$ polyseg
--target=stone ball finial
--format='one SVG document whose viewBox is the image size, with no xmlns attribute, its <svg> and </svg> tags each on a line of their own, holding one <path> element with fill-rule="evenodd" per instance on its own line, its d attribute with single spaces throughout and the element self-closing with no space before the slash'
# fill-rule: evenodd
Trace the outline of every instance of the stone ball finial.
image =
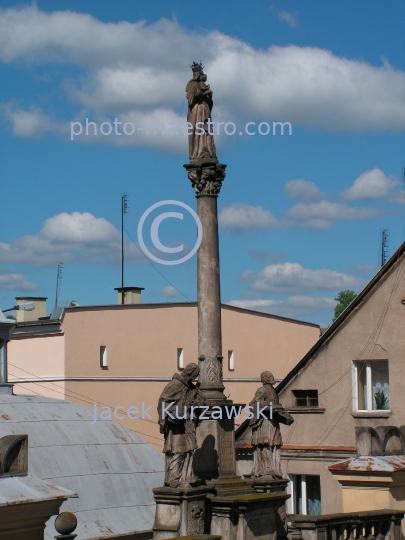
<svg viewBox="0 0 405 540">
<path fill-rule="evenodd" d="M 74 513 L 70 512 L 63 512 L 56 517 L 55 522 L 55 528 L 57 532 L 63 535 L 68 535 L 72 533 L 76 529 L 77 525 L 77 519 Z"/>
</svg>

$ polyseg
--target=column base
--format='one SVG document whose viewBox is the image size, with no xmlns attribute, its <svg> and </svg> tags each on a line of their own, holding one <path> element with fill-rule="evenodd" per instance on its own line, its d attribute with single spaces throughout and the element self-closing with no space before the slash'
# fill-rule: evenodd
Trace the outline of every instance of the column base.
<svg viewBox="0 0 405 540">
<path fill-rule="evenodd" d="M 225 403 L 233 403 L 227 399 L 224 393 L 225 386 L 221 383 L 213 384 L 206 383 L 200 385 L 199 389 L 203 394 L 205 398 L 207 405 L 222 405 Z"/>
</svg>

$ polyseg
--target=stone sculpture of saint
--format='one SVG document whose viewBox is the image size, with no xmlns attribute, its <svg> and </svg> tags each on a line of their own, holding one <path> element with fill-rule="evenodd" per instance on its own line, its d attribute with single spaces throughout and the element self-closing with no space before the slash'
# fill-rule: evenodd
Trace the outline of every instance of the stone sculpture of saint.
<svg viewBox="0 0 405 540">
<path fill-rule="evenodd" d="M 211 113 L 213 104 L 211 87 L 206 84 L 207 76 L 203 72 L 203 65 L 193 62 L 192 69 L 193 73 L 193 77 L 188 83 L 186 87 L 186 95 L 188 103 L 188 109 L 187 120 L 193 127 L 189 129 L 189 157 L 190 161 L 205 158 L 216 158 L 216 151 L 214 142 L 213 125 L 209 125 L 208 122 L 211 118 Z"/>
<path fill-rule="evenodd" d="M 191 406 L 197 406 L 204 403 L 204 398 L 197 385 L 192 382 L 198 377 L 200 370 L 197 364 L 189 363 L 180 374 L 174 374 L 172 380 L 164 389 L 159 399 L 158 409 L 160 432 L 164 434 L 165 440 L 163 451 L 165 455 L 165 476 L 164 485 L 171 487 L 187 487 L 197 484 L 198 480 L 193 471 L 193 454 L 197 447 L 196 432 L 196 425 L 198 421 L 198 413 L 191 414 Z"/>
<path fill-rule="evenodd" d="M 275 382 L 272 372 L 266 371 L 260 375 L 263 386 L 257 390 L 254 398 L 249 405 L 253 406 L 254 416 L 249 422 L 252 432 L 252 444 L 254 451 L 254 461 L 252 473 L 252 477 L 282 478 L 280 459 L 282 440 L 280 428 L 280 422 L 290 426 L 294 420 L 290 414 L 286 411 L 279 402 L 278 396 L 273 386 Z M 267 418 L 258 418 L 257 411 L 258 407 L 258 403 L 261 411 L 266 405 L 267 407 L 265 411 Z M 272 414 L 270 407 L 272 403 Z"/>
</svg>

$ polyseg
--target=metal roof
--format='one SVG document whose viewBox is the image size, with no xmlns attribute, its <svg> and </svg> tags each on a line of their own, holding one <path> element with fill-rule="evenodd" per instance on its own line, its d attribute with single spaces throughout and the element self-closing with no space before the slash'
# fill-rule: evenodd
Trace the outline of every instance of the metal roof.
<svg viewBox="0 0 405 540">
<path fill-rule="evenodd" d="M 161 455 L 135 433 L 113 421 L 101 420 L 93 424 L 93 412 L 85 407 L 65 401 L 36 396 L 28 396 L 0 394 L 0 437 L 11 434 L 28 434 L 29 473 L 47 482 L 79 494 L 79 499 L 70 499 L 63 504 L 61 511 L 73 511 L 79 520 L 76 532 L 81 540 L 111 537 L 115 535 L 151 529 L 153 524 L 155 509 L 152 488 L 163 485 L 164 463 Z M 53 540 L 55 531 L 52 517 L 45 530 L 45 540 Z"/>
<path fill-rule="evenodd" d="M 12 505 L 26 503 L 33 503 L 41 501 L 73 497 L 78 497 L 76 493 L 45 482 L 29 474 L 24 476 L 10 476 L 0 478 L 0 506 Z"/>
</svg>

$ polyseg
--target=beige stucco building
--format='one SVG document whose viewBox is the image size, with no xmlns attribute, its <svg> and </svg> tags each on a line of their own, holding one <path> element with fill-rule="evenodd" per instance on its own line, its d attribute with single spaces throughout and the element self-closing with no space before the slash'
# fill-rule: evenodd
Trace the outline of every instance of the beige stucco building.
<svg viewBox="0 0 405 540">
<path fill-rule="evenodd" d="M 289 427 L 283 426 L 282 470 L 291 480 L 290 513 L 325 514 L 383 508 L 405 509 L 405 461 L 385 464 L 386 455 L 403 453 L 405 438 L 405 376 L 405 245 L 404 243 L 359 295 L 276 388 L 280 401 L 294 417 L 295 423 Z M 356 429 L 358 434 L 364 429 L 371 433 L 379 433 L 382 441 L 389 435 L 390 439 L 382 443 L 380 450 L 374 448 L 377 435 L 373 438 L 373 458 L 359 466 L 357 462 Z M 248 473 L 251 468 L 252 450 L 249 444 L 251 435 L 246 424 L 237 431 L 238 464 L 240 473 Z M 338 467 L 327 468 L 330 464 L 350 460 Z M 384 455 L 381 460 L 375 457 L 379 452 Z M 394 425 L 401 429 L 389 429 Z"/>
<path fill-rule="evenodd" d="M 142 303 L 120 305 L 68 307 L 54 311 L 51 318 L 18 323 L 8 347 L 9 381 L 15 383 L 14 392 L 20 394 L 35 393 L 50 397 L 70 400 L 94 409 L 94 402 L 98 403 L 99 422 L 102 418 L 116 420 L 138 433 L 157 448 L 162 448 L 162 437 L 158 432 L 156 407 L 160 393 L 172 376 L 188 363 L 198 361 L 197 344 L 197 303 L 142 304 Z M 250 401 L 262 371 L 271 368 L 279 381 L 287 374 L 302 356 L 319 339 L 320 329 L 317 325 L 229 306 L 222 305 L 223 347 L 223 369 L 226 394 L 239 403 Z"/>
</svg>

